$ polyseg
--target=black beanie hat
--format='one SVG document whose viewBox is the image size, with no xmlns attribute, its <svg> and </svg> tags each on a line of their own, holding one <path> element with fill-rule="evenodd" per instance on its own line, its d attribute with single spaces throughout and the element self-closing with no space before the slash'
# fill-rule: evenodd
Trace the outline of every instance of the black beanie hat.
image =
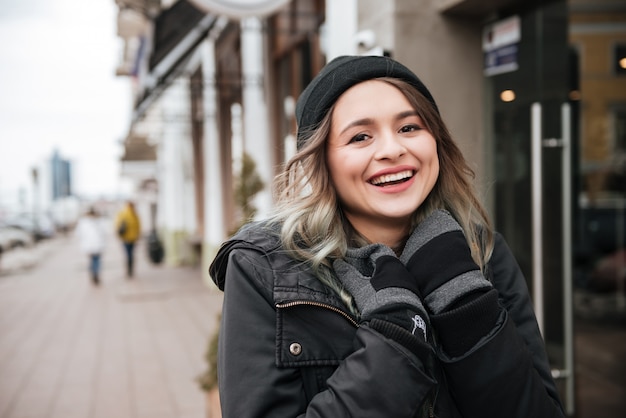
<svg viewBox="0 0 626 418">
<path fill-rule="evenodd" d="M 296 120 L 298 128 L 297 137 L 297 148 L 301 149 L 305 143 L 309 132 L 319 124 L 335 101 L 349 88 L 363 81 L 381 77 L 388 77 L 397 78 L 407 82 L 413 86 L 431 102 L 434 108 L 438 112 L 437 104 L 427 88 L 413 72 L 403 65 L 389 57 L 377 56 L 340 56 L 329 62 L 310 83 L 304 90 L 298 99 L 296 106 Z"/>
</svg>

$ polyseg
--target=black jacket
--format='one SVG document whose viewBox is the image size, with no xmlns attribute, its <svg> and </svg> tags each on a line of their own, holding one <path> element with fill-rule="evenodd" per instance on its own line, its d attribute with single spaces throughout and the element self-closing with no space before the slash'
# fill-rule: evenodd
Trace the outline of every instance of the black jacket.
<svg viewBox="0 0 626 418">
<path fill-rule="evenodd" d="M 224 297 L 218 356 L 218 378 L 224 418 L 267 417 L 285 418 L 300 417 L 415 417 L 426 416 L 449 417 L 563 417 L 562 411 L 524 278 L 503 237 L 497 234 L 493 256 L 488 267 L 488 274 L 498 292 L 502 309 L 498 325 L 469 352 L 451 360 L 434 347 L 430 355 L 420 357 L 365 325 L 358 325 L 336 294 L 321 283 L 302 262 L 293 260 L 282 250 L 277 236 L 262 224 L 254 223 L 248 225 L 222 246 L 210 268 L 211 277 L 224 293 Z"/>
</svg>

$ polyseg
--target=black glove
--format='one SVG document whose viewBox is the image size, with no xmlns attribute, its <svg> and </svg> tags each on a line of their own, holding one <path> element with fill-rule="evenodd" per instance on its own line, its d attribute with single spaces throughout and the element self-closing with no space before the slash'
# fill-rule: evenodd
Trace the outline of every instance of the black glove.
<svg viewBox="0 0 626 418">
<path fill-rule="evenodd" d="M 485 279 L 481 271 L 472 258 L 470 250 L 461 227 L 457 222 L 447 211 L 437 210 L 420 223 L 409 238 L 400 259 L 415 278 L 425 304 L 430 311 L 437 314 L 448 310 L 461 300 L 471 294 L 482 294 L 492 288 L 491 283 Z"/>
<path fill-rule="evenodd" d="M 444 347 L 449 354 L 459 355 L 468 350 L 494 327 L 500 313 L 497 298 L 497 293 L 490 282 L 486 279 L 473 259 L 462 229 L 455 219 L 447 211 L 437 210 L 419 224 L 410 237 L 400 258 L 411 274 L 415 277 L 419 291 L 428 310 L 433 324 L 440 336 Z"/>
<path fill-rule="evenodd" d="M 410 341 L 413 335 L 423 341 L 428 340 L 428 317 L 425 309 L 419 297 L 415 279 L 411 275 L 389 247 L 379 244 L 373 244 L 368 246 L 356 249 L 349 249 L 345 259 L 337 259 L 333 264 L 336 275 L 347 291 L 352 295 L 361 315 L 361 322 L 369 322 L 372 327 L 387 336 L 396 340 L 411 349 L 415 349 L 414 342 Z M 383 323 L 392 323 L 396 327 L 389 327 Z M 395 328 L 402 327 L 402 333 Z M 402 335 L 408 332 L 410 336 Z"/>
</svg>

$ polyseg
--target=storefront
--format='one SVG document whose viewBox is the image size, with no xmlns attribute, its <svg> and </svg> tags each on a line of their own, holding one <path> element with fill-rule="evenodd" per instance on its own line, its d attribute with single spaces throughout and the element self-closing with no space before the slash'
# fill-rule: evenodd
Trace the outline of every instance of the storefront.
<svg viewBox="0 0 626 418">
<path fill-rule="evenodd" d="M 209 32 L 209 42 L 202 43 L 201 66 L 192 68 L 191 77 L 193 167 L 198 174 L 195 185 L 196 231 L 204 230 L 205 248 L 213 248 L 239 220 L 232 192 L 237 174 L 232 163 L 243 149 L 254 150 L 257 166 L 267 185 L 278 167 L 295 151 L 294 101 L 316 73 L 337 54 L 383 51 L 412 68 L 430 88 L 449 128 L 477 175 L 477 184 L 499 231 L 504 235 L 526 276 L 559 389 L 569 415 L 574 414 L 574 322 L 576 318 L 626 318 L 625 276 L 626 195 L 626 3 L 622 0 L 501 0 L 444 0 L 417 4 L 416 0 L 373 1 L 283 0 L 256 3 L 273 7 L 259 11 L 263 17 L 247 19 L 249 8 L 241 9 L 242 16 L 227 9 L 228 22 Z M 272 205 L 267 190 L 258 202 L 262 214 Z M 175 1 L 208 7 L 213 0 Z M 182 131 L 170 134 L 172 141 L 183 136 Z M 241 7 L 238 1 L 215 2 Z"/>
<path fill-rule="evenodd" d="M 485 110 L 488 154 L 491 158 L 493 186 L 490 190 L 496 227 L 505 235 L 528 281 L 557 382 L 569 414 L 574 410 L 573 321 L 580 316 L 603 318 L 624 316 L 624 239 L 625 235 L 624 210 L 626 202 L 624 107 L 626 103 L 625 51 L 626 35 L 626 9 L 617 2 L 587 2 L 558 0 L 537 6 L 522 4 L 512 7 L 483 28 L 483 52 L 485 59 Z"/>
<path fill-rule="evenodd" d="M 492 154 L 493 212 L 496 227 L 506 238 L 528 280 L 537 316 L 557 380 L 565 384 L 562 390 L 564 400 L 571 399 L 573 389 L 571 255 L 571 245 L 573 189 L 571 163 L 573 159 L 571 104 L 568 98 L 571 83 L 568 79 L 567 5 L 565 1 L 555 1 L 538 8 L 520 7 L 512 10 L 512 14 L 485 26 L 483 38 L 485 61 L 487 118 L 486 129 L 489 134 L 488 146 Z"/>
</svg>

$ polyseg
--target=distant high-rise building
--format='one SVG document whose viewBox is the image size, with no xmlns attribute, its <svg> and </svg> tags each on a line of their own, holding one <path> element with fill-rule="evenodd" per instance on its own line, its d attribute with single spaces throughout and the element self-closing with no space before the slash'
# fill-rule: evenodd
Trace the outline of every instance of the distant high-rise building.
<svg viewBox="0 0 626 418">
<path fill-rule="evenodd" d="M 71 162 L 60 157 L 58 151 L 55 150 L 51 160 L 51 170 L 52 192 L 52 201 L 56 200 L 60 198 L 71 196 L 72 192 L 71 185 Z"/>
</svg>

